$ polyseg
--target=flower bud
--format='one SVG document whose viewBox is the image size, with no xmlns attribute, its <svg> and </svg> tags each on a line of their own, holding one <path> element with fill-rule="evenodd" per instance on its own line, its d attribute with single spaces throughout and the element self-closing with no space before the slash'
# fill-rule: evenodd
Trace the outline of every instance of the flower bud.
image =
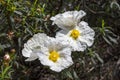
<svg viewBox="0 0 120 80">
<path fill-rule="evenodd" d="M 9 62 L 10 60 L 10 56 L 7 52 L 4 56 L 4 60 L 5 62 Z"/>
<path fill-rule="evenodd" d="M 11 41 L 14 36 L 14 32 L 10 31 L 7 33 L 8 40 L 9 38 Z"/>
<path fill-rule="evenodd" d="M 14 53 L 17 51 L 15 49 L 10 49 L 12 50 L 9 52 Z"/>
</svg>

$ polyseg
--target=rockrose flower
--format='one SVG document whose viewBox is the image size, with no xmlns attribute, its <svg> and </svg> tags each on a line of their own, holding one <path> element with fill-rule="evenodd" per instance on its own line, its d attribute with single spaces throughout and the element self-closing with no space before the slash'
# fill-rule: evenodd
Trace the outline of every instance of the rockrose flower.
<svg viewBox="0 0 120 80">
<path fill-rule="evenodd" d="M 92 45 L 94 41 L 94 37 L 95 33 L 93 29 L 90 28 L 86 22 L 82 21 L 81 21 L 78 26 L 77 26 L 70 30 L 69 29 L 67 30 L 62 30 L 58 32 L 57 31 L 56 38 L 58 38 L 58 40 L 61 40 L 59 41 L 64 42 L 65 41 L 66 42 L 67 41 L 71 47 L 72 47 L 73 51 L 83 51 L 88 47 Z"/>
<path fill-rule="evenodd" d="M 63 69 L 67 68 L 73 64 L 73 62 L 71 56 L 71 49 L 68 44 L 62 44 L 62 42 L 59 42 L 57 39 L 53 38 L 49 38 L 49 40 L 46 40 L 45 43 L 44 47 L 41 47 L 41 52 L 39 52 L 37 53 L 39 57 L 39 59 L 41 63 L 42 64 L 46 66 L 49 66 L 51 70 L 58 72 L 62 71 Z"/>
</svg>

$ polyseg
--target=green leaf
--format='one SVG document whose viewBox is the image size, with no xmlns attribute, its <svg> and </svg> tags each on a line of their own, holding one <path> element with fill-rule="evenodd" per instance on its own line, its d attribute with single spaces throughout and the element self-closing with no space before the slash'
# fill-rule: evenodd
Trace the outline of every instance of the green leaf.
<svg viewBox="0 0 120 80">
<path fill-rule="evenodd" d="M 102 29 L 104 29 L 105 23 L 104 19 L 103 21 L 102 19 Z"/>
<path fill-rule="evenodd" d="M 1 32 L 0 37 L 2 37 L 6 36 L 6 33 L 2 33 Z"/>
<path fill-rule="evenodd" d="M 10 66 L 6 67 L 5 69 L 1 69 L 3 70 L 2 73 L 1 78 L 4 79 L 7 75 L 8 70 L 12 67 Z"/>
<path fill-rule="evenodd" d="M 110 40 L 111 41 L 116 44 L 118 44 L 117 39 L 112 37 L 108 35 L 108 37 Z"/>
<path fill-rule="evenodd" d="M 15 11 L 13 12 L 19 15 L 22 15 L 22 12 L 18 11 Z"/>
<path fill-rule="evenodd" d="M 79 80 L 79 78 L 75 70 L 73 70 L 73 75 L 75 79 L 75 80 Z"/>
<path fill-rule="evenodd" d="M 66 76 L 67 76 L 71 79 L 73 79 L 73 77 L 70 71 L 67 71 L 65 72 Z"/>
<path fill-rule="evenodd" d="M 94 53 L 97 59 L 102 63 L 104 63 L 103 59 L 96 53 Z"/>
<path fill-rule="evenodd" d="M 102 36 L 105 41 L 110 45 L 112 46 L 112 43 L 104 36 Z"/>
</svg>

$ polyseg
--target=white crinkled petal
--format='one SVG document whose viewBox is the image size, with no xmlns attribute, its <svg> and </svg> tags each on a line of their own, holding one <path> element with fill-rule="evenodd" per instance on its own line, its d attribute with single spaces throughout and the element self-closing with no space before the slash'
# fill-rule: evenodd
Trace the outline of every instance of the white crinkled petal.
<svg viewBox="0 0 120 80">
<path fill-rule="evenodd" d="M 49 67 L 51 68 L 50 69 L 56 72 L 61 72 L 64 68 L 60 66 L 54 65 Z"/>
<path fill-rule="evenodd" d="M 59 53 L 61 58 L 60 59 L 58 62 L 60 65 L 61 63 L 61 67 L 66 68 L 67 68 L 73 64 L 73 62 L 71 56 L 71 48 L 65 48 L 60 51 L 57 52 Z"/>
<path fill-rule="evenodd" d="M 58 50 L 58 54 L 59 52 L 61 57 L 62 56 L 66 55 L 67 57 L 67 55 L 70 56 L 71 56 L 71 49 L 68 44 L 68 47 Z"/>
<path fill-rule="evenodd" d="M 80 41 L 86 43 L 88 45 L 86 46 L 91 46 L 93 44 L 94 40 L 95 33 L 93 29 L 90 28 L 86 22 L 82 21 L 80 22 L 78 28 L 79 26 L 78 30 L 79 29 L 81 33 L 79 39 Z"/>
<path fill-rule="evenodd" d="M 53 51 L 55 47 L 56 39 L 55 38 L 49 37 L 48 40 L 45 40 L 45 45 L 43 46 L 47 48 L 51 51 L 52 49 Z"/>
<path fill-rule="evenodd" d="M 76 51 L 83 51 L 87 48 L 86 43 L 82 42 L 78 40 L 76 42 L 77 47 L 73 50 Z"/>
<path fill-rule="evenodd" d="M 73 64 L 73 62 L 71 56 L 71 48 L 67 48 L 63 49 L 60 51 L 57 52 L 59 53 L 61 58 L 60 59 L 58 62 L 60 64 L 61 64 L 62 67 L 67 68 Z"/>
<path fill-rule="evenodd" d="M 82 10 L 78 11 L 74 11 L 73 15 L 74 13 L 74 18 L 75 22 L 79 23 L 81 18 L 85 16 L 87 14 Z"/>
<path fill-rule="evenodd" d="M 83 51 L 87 48 L 86 44 L 79 41 L 80 40 L 75 40 L 71 39 L 70 42 L 71 48 L 72 46 L 73 51 Z"/>
<path fill-rule="evenodd" d="M 63 41 L 60 41 L 59 38 L 56 38 L 56 41 L 54 42 L 55 46 L 55 49 L 57 51 L 63 51 L 61 52 L 69 51 L 67 52 L 71 53 L 71 47 L 70 47 L 68 42 L 66 41 L 67 42 Z M 55 45 L 59 45 L 60 46 L 57 46 Z M 70 53 L 69 55 L 71 55 Z"/>
<path fill-rule="evenodd" d="M 30 55 L 32 51 L 30 49 L 24 48 L 22 51 L 22 55 L 25 57 L 30 57 Z"/>
<path fill-rule="evenodd" d="M 59 60 L 55 63 L 55 65 L 50 66 L 50 70 L 51 69 L 54 71 L 59 72 L 66 68 L 67 68 L 73 64 L 73 62 L 71 56 L 65 55 L 63 56 L 61 56 Z"/>
<path fill-rule="evenodd" d="M 85 21 L 81 21 L 79 24 L 79 26 L 77 26 L 81 33 L 81 36 L 85 36 L 83 35 L 88 36 L 94 37 L 95 35 L 95 33 L 93 29 L 88 26 L 88 23 L 84 22 Z"/>
<path fill-rule="evenodd" d="M 88 36 L 86 39 L 86 37 L 82 37 L 78 39 L 82 42 L 83 42 L 87 44 L 87 46 L 92 46 L 92 45 L 94 42 L 94 38 L 92 38 Z"/>
<path fill-rule="evenodd" d="M 53 63 L 50 59 L 49 61 L 49 54 L 50 56 L 49 49 L 48 47 L 42 47 L 41 50 L 42 51 L 37 53 L 37 54 L 39 57 L 39 59 L 41 63 L 42 64 L 46 66 L 51 66 L 55 65 L 54 62 Z"/>
<path fill-rule="evenodd" d="M 60 28 L 64 30 L 69 30 L 73 28 L 75 26 L 72 20 L 68 18 L 61 18 L 63 17 L 56 19 L 53 23 L 55 24 Z M 52 21 L 52 18 L 51 19 Z"/>
<path fill-rule="evenodd" d="M 44 44 L 45 40 L 47 40 L 48 36 L 46 34 L 42 33 L 37 33 L 39 34 L 35 34 L 32 38 L 27 41 L 28 42 L 24 44 L 24 50 L 23 48 L 22 53 L 24 57 L 29 57 L 25 60 L 27 61 L 31 61 L 34 60 L 38 58 L 38 55 L 36 53 L 41 51 L 41 47 L 44 46 L 45 42 Z"/>
<path fill-rule="evenodd" d="M 74 28 L 76 26 L 77 26 L 80 21 L 81 18 L 87 14 L 82 10 L 78 11 L 68 11 L 61 14 L 59 14 L 55 16 L 50 18 L 51 21 L 52 19 L 53 23 L 54 24 L 55 24 L 60 28 L 64 30 L 70 30 Z"/>
<path fill-rule="evenodd" d="M 60 63 L 60 67 L 64 69 L 67 68 L 73 64 L 73 62 L 71 56 L 63 56 L 65 57 L 61 57 L 61 58 L 58 62 L 59 65 Z"/>
<path fill-rule="evenodd" d="M 50 67 L 51 69 L 57 72 L 59 72 L 66 68 L 67 68 L 73 64 L 73 62 L 71 56 L 63 56 L 65 57 L 61 57 L 56 64 Z"/>
<path fill-rule="evenodd" d="M 29 58 L 28 58 L 24 61 L 32 61 L 38 58 L 38 55 L 35 53 L 31 53 Z"/>
<path fill-rule="evenodd" d="M 28 41 L 28 42 L 24 44 L 24 49 L 22 51 L 23 56 L 26 57 L 30 57 L 31 54 L 33 49 L 36 45 L 34 42 L 35 41 L 29 40 Z"/>
<path fill-rule="evenodd" d="M 37 46 L 39 46 L 38 42 L 36 41 L 32 38 L 29 40 L 28 41 L 26 45 L 26 47 L 28 47 L 32 50 L 33 49 Z M 24 47 L 25 47 L 25 46 L 24 45 Z"/>
<path fill-rule="evenodd" d="M 67 46 L 71 48 L 72 49 L 73 49 L 71 45 L 72 43 L 71 38 L 66 35 L 68 32 L 67 32 L 63 30 L 57 32 L 55 37 L 56 37 L 57 40 L 63 44 L 66 44 L 67 42 Z"/>
<path fill-rule="evenodd" d="M 44 43 L 49 37 L 44 33 L 40 33 L 36 34 L 33 36 L 34 40 L 38 42 L 38 44 L 42 44 L 42 45 L 46 43 Z"/>
<path fill-rule="evenodd" d="M 50 60 L 49 59 L 49 55 L 46 55 L 46 52 L 45 54 L 43 53 L 37 53 L 39 57 L 39 59 L 41 63 L 42 64 L 46 66 L 51 66 L 56 65 Z"/>
</svg>

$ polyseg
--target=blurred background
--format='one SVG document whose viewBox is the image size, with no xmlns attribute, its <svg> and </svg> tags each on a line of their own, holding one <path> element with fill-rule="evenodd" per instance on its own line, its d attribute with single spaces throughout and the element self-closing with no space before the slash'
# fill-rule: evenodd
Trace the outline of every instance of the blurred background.
<svg viewBox="0 0 120 80">
<path fill-rule="evenodd" d="M 0 0 L 0 80 L 119 80 L 120 78 L 120 1 L 118 0 Z M 50 36 L 54 37 L 57 31 L 60 30 L 56 25 L 52 25 L 52 21 L 50 21 L 50 17 L 54 16 L 57 14 L 62 13 L 66 11 L 73 11 L 76 10 L 84 10 L 87 14 L 84 18 L 80 19 L 86 21 L 92 29 L 94 29 L 95 33 L 96 33 L 95 37 L 95 41 L 93 45 L 84 52 L 76 52 L 72 55 L 74 62 L 74 64 L 70 67 L 59 73 L 54 72 L 49 69 L 49 68 L 42 65 L 41 64 L 39 60 L 28 62 L 25 61 L 26 58 L 22 56 L 21 52 L 23 48 L 25 43 L 35 34 L 41 32 L 43 32 Z"/>
</svg>

